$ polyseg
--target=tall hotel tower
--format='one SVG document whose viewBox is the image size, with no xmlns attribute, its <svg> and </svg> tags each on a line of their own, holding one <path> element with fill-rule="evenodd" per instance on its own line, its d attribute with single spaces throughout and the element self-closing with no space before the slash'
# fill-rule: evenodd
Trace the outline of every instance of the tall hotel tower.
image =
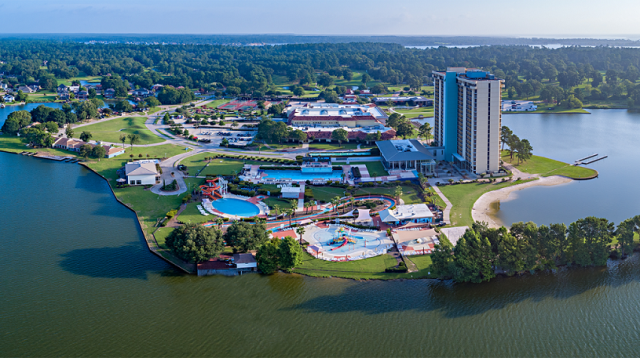
<svg viewBox="0 0 640 358">
<path fill-rule="evenodd" d="M 501 95 L 503 80 L 495 78 L 491 73 L 476 69 L 469 69 L 458 67 L 451 67 L 444 71 L 433 71 L 434 85 L 434 105 L 435 115 L 434 138 L 438 146 L 444 147 L 445 160 L 454 163 L 457 167 L 477 174 L 497 172 L 500 168 Z"/>
</svg>

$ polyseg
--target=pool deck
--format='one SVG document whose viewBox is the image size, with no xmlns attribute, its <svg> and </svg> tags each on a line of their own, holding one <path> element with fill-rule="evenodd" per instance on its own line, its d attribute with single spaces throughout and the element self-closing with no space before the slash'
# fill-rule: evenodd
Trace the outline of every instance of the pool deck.
<svg viewBox="0 0 640 358">
<path fill-rule="evenodd" d="M 247 201 L 257 206 L 260 211 L 260 213 L 254 217 L 266 218 L 268 216 L 269 212 L 268 206 L 261 201 L 267 197 L 263 195 L 259 195 L 254 197 L 248 197 L 237 195 L 231 194 L 227 194 L 224 198 L 232 199 L 236 199 L 240 200 Z M 212 206 L 212 202 L 207 199 L 203 199 L 202 205 L 205 210 L 210 213 L 214 215 L 232 220 L 239 220 L 247 217 L 235 215 L 230 214 L 222 212 L 216 209 Z"/>
</svg>

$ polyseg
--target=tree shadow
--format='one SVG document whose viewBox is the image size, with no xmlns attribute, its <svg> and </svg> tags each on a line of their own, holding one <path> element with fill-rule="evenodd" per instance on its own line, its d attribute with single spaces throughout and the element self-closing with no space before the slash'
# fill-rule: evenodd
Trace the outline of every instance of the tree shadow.
<svg viewBox="0 0 640 358">
<path fill-rule="evenodd" d="M 340 295 L 324 295 L 283 310 L 304 310 L 312 312 L 333 313 L 360 312 L 371 315 L 403 311 L 441 312 L 445 318 L 454 318 L 478 315 L 495 310 L 500 310 L 512 305 L 527 301 L 538 302 L 551 299 L 556 300 L 566 300 L 602 287 L 617 288 L 640 280 L 637 274 L 640 264 L 638 254 L 622 261 L 609 261 L 608 267 L 578 268 L 563 268 L 556 272 L 540 272 L 533 275 L 498 278 L 486 283 L 476 284 L 459 284 L 448 281 L 425 280 L 383 281 L 360 282 L 350 285 Z"/>
<path fill-rule="evenodd" d="M 146 280 L 148 276 L 147 272 L 159 268 L 150 259 L 149 253 L 138 244 L 131 243 L 131 244 L 115 247 L 90 248 L 73 250 L 61 255 L 63 259 L 59 263 L 60 267 L 66 271 L 74 274 L 98 278 L 118 278 L 139 279 Z M 151 258 L 155 259 L 152 254 Z"/>
</svg>

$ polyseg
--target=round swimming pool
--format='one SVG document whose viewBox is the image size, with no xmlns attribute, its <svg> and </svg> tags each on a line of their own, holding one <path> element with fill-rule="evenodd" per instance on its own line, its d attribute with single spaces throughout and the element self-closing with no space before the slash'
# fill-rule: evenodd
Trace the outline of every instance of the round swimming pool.
<svg viewBox="0 0 640 358">
<path fill-rule="evenodd" d="M 242 200 L 230 198 L 222 198 L 224 199 L 219 199 L 212 202 L 212 206 L 217 210 L 224 213 L 244 217 L 250 217 L 258 215 L 260 213 L 260 209 L 254 204 L 250 202 Z"/>
</svg>

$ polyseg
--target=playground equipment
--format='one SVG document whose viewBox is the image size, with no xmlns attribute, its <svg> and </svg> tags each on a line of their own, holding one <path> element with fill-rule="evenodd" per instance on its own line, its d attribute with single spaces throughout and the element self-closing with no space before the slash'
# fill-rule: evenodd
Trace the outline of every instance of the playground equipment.
<svg viewBox="0 0 640 358">
<path fill-rule="evenodd" d="M 202 192 L 203 196 L 213 201 L 219 198 L 223 198 L 228 192 L 228 183 L 225 179 L 220 177 L 213 178 L 215 179 L 206 180 L 207 185 L 202 185 L 199 187 Z"/>
<path fill-rule="evenodd" d="M 331 244 L 338 244 L 340 245 L 336 247 L 331 249 L 331 251 L 341 248 L 345 246 L 350 243 L 355 244 L 356 242 L 356 238 L 351 236 L 349 232 L 347 231 L 345 227 L 340 227 L 338 230 L 337 229 L 333 238 L 330 243 Z"/>
</svg>

